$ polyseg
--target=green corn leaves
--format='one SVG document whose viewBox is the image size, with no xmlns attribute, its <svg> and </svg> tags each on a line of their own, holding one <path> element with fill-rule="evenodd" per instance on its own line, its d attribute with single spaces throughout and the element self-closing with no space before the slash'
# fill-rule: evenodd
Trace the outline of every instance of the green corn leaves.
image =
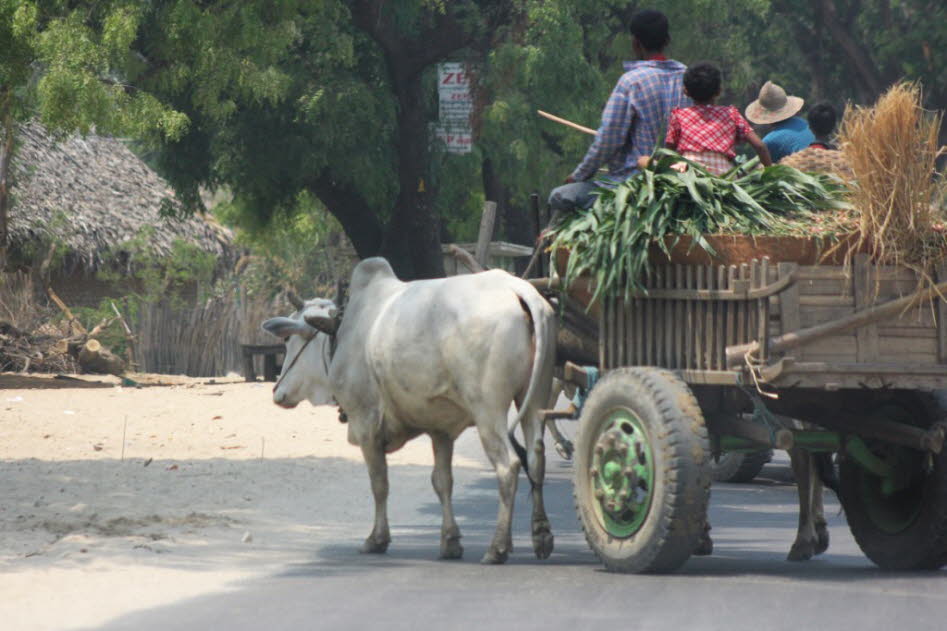
<svg viewBox="0 0 947 631">
<path fill-rule="evenodd" d="M 758 159 L 753 159 L 719 177 L 669 150 L 659 148 L 648 168 L 612 189 L 604 189 L 591 209 L 564 217 L 553 229 L 553 249 L 565 248 L 570 251 L 565 277 L 567 285 L 583 274 L 595 279 L 595 298 L 605 295 L 625 295 L 643 289 L 641 279 L 648 270 L 649 251 L 653 243 L 667 253 L 676 241 L 665 236 L 688 235 L 693 243 L 713 253 L 703 234 L 784 235 L 806 233 L 798 226 L 816 221 L 816 211 L 847 209 L 844 184 L 834 176 L 804 173 L 781 164 L 758 170 Z M 689 168 L 682 174 L 670 167 L 681 161 L 688 162 Z"/>
</svg>

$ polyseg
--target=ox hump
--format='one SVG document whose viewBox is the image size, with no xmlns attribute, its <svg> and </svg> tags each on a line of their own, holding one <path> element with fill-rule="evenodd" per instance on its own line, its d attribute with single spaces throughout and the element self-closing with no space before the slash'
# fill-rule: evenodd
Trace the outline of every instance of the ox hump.
<svg viewBox="0 0 947 631">
<path fill-rule="evenodd" d="M 365 287 L 377 280 L 382 279 L 397 279 L 392 267 L 386 259 L 381 257 L 372 257 L 363 260 L 357 264 L 353 271 L 350 285 L 350 289 L 353 290 Z"/>
</svg>

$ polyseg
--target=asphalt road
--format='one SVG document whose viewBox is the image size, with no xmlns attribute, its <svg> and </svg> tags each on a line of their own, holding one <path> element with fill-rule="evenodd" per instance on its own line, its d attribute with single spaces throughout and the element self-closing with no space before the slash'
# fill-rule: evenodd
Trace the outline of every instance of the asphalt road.
<svg viewBox="0 0 947 631">
<path fill-rule="evenodd" d="M 109 630 L 195 630 L 412 629 L 514 629 L 521 631 L 536 629 L 726 630 L 879 629 L 947 629 L 947 572 L 894 574 L 879 571 L 858 551 L 834 498 L 825 498 L 832 543 L 827 554 L 803 564 L 784 561 L 796 531 L 797 501 L 785 455 L 779 455 L 752 484 L 714 486 L 710 508 L 716 552 L 710 557 L 692 558 L 679 573 L 661 576 L 619 575 L 604 572 L 584 542 L 572 505 L 570 465 L 550 452 L 546 497 L 557 546 L 550 560 L 534 559 L 528 537 L 528 485 L 521 476 L 514 527 L 514 553 L 505 566 L 481 566 L 479 562 L 492 534 L 496 512 L 496 485 L 491 470 L 463 469 L 455 472 L 455 507 L 466 551 L 463 561 L 437 561 L 440 513 L 427 467 L 392 466 L 390 514 L 393 542 L 386 556 L 361 555 L 356 551 L 370 528 L 370 501 L 366 476 L 343 481 L 323 502 L 321 523 L 297 563 L 263 579 L 239 584 L 232 591 L 129 614 L 102 627 Z M 456 452 L 484 460 L 475 434 L 469 431 L 459 440 Z M 350 511 L 353 496 L 364 497 L 364 509 Z"/>
</svg>

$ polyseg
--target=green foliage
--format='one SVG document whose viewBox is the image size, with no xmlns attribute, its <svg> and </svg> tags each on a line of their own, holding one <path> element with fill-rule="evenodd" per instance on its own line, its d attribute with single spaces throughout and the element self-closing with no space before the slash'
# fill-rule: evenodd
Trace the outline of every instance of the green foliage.
<svg viewBox="0 0 947 631">
<path fill-rule="evenodd" d="M 585 273 L 595 281 L 595 296 L 625 294 L 643 289 L 642 278 L 649 270 L 649 257 L 654 244 L 668 254 L 682 234 L 713 255 L 713 251 L 703 234 L 788 234 L 794 226 L 785 219 L 788 215 L 811 215 L 812 211 L 845 209 L 843 185 L 834 176 L 805 174 L 783 164 L 754 170 L 755 160 L 735 168 L 721 177 L 714 176 L 700 165 L 686 160 L 671 150 L 661 149 L 656 152 L 648 168 L 612 189 L 602 189 L 592 209 L 566 216 L 554 229 L 553 249 L 567 249 L 570 253 L 565 276 L 566 286 Z M 682 173 L 671 166 L 683 161 L 689 164 Z"/>
<path fill-rule="evenodd" d="M 395 195 L 393 134 L 395 109 L 385 82 L 384 60 L 373 43 L 353 25 L 347 6 L 339 0 L 270 2 L 259 0 L 241 3 L 176 0 L 156 4 L 144 17 L 140 43 L 147 49 L 146 64 L 138 70 L 136 83 L 197 121 L 177 142 L 160 144 L 157 164 L 191 203 L 182 210 L 189 211 L 199 206 L 198 187 L 227 185 L 242 212 L 256 216 L 263 223 L 281 214 L 294 212 L 299 194 L 311 190 L 312 179 L 328 167 L 338 184 L 354 187 L 380 214 Z"/>
<path fill-rule="evenodd" d="M 95 307 L 87 307 L 77 306 L 70 309 L 87 331 L 91 331 L 100 324 L 106 325 L 96 335 L 96 339 L 115 354 L 125 358 L 127 351 L 127 338 L 121 323 L 116 318 L 112 305 L 113 301 L 117 307 L 126 319 L 137 312 L 135 300 L 105 298 Z"/>
<path fill-rule="evenodd" d="M 111 252 L 103 256 L 103 264 L 97 273 L 97 278 L 119 284 L 131 276 L 135 282 L 129 286 L 131 291 L 127 297 L 138 303 L 149 303 L 167 300 L 176 306 L 181 306 L 193 291 L 207 291 L 213 278 L 217 260 L 213 255 L 200 249 L 196 244 L 177 239 L 172 243 L 170 254 L 158 255 L 151 244 L 154 232 L 154 227 L 145 227 L 131 239 L 112 248 Z"/>
<path fill-rule="evenodd" d="M 298 195 L 293 211 L 280 213 L 266 224 L 261 224 L 236 201 L 219 205 L 215 210 L 215 215 L 223 221 L 236 224 L 238 228 L 236 245 L 250 251 L 239 274 L 240 284 L 250 292 L 269 296 L 287 288 L 294 290 L 299 296 L 329 295 L 337 278 L 348 273 L 348 269 L 339 269 L 339 258 L 342 229 L 317 199 L 305 192 Z"/>
<path fill-rule="evenodd" d="M 36 116 L 50 129 L 65 133 L 76 131 L 86 133 L 94 126 L 103 131 L 138 134 L 155 133 L 166 139 L 178 138 L 188 126 L 187 118 L 154 98 L 122 82 L 133 56 L 131 47 L 137 36 L 140 25 L 141 11 L 139 4 L 126 0 L 86 3 L 70 3 L 55 1 L 34 2 L 17 0 L 0 0 L 0 97 L 5 97 L 0 106 L 10 109 L 20 120 Z"/>
<path fill-rule="evenodd" d="M 624 69 L 623 62 L 634 59 L 628 26 L 634 7 L 616 0 L 577 3 L 564 0 L 527 2 L 522 29 L 488 51 L 480 88 L 486 95 L 477 147 L 496 164 L 515 206 L 525 212 L 528 194 L 539 190 L 543 197 L 574 169 L 591 142 L 588 136 L 536 116 L 538 108 L 593 128 L 597 126 L 604 103 Z M 665 2 L 660 8 L 670 16 L 672 39 L 669 55 L 686 63 L 709 59 L 724 68 L 725 88 L 723 102 L 744 102 L 747 85 L 763 77 L 751 54 L 757 34 L 745 25 L 770 19 L 768 0 L 735 0 L 725 3 L 706 1 L 698 2 Z M 466 183 L 472 187 L 478 185 L 471 177 Z"/>
<path fill-rule="evenodd" d="M 484 153 L 476 149 L 468 154 L 435 154 L 431 182 L 436 193 L 434 201 L 435 209 L 447 232 L 455 242 L 471 242 L 477 239 L 481 214 L 485 197 L 482 186 L 478 185 L 481 178 L 481 165 Z"/>
<path fill-rule="evenodd" d="M 452 239 L 473 239 L 485 195 L 507 196 L 497 201 L 526 212 L 528 195 L 536 190 L 544 197 L 579 162 L 591 139 L 535 115 L 540 108 L 594 128 L 599 121 L 602 106 L 632 51 L 628 25 L 634 10 L 644 5 L 618 0 L 479 0 L 457 3 L 435 0 L 366 1 L 338 0 L 209 0 L 66 2 L 62 0 L 0 0 L 0 106 L 14 108 L 21 119 L 38 114 L 49 127 L 62 131 L 98 129 L 133 136 L 154 152 L 156 167 L 173 182 L 183 203 L 167 210 L 184 213 L 200 208 L 199 189 L 225 187 L 235 196 L 227 217 L 239 225 L 272 226 L 273 234 L 286 234 L 294 215 L 313 220 L 305 199 L 320 199 L 351 233 L 378 247 L 395 216 L 405 164 L 417 160 L 431 191 L 431 204 Z M 661 4 L 672 25 L 671 56 L 689 64 L 707 58 L 722 66 L 726 85 L 720 102 L 745 106 L 767 78 L 804 97 L 868 102 L 878 94 L 867 87 L 873 81 L 889 84 L 901 76 L 924 81 L 928 104 L 941 107 L 946 98 L 947 6 L 918 0 L 823 0 L 801 3 L 786 0 L 668 1 Z M 405 110 L 419 109 L 424 125 L 435 119 L 434 63 L 467 59 L 478 66 L 474 153 L 462 156 L 432 152 L 404 153 Z M 415 39 L 441 25 L 459 25 L 464 45 L 437 57 L 431 41 Z M 407 75 L 423 77 L 424 97 L 409 105 L 403 100 L 405 72 L 393 69 L 413 55 L 423 61 Z M 485 192 L 481 162 L 488 159 L 505 190 Z"/>
</svg>

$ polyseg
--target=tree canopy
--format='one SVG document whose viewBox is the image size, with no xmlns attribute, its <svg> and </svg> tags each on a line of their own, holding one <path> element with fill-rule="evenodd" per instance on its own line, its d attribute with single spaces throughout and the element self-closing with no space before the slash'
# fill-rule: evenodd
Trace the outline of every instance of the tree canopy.
<svg viewBox="0 0 947 631">
<path fill-rule="evenodd" d="M 120 0 L 84 3 L 61 1 L 0 0 L 0 270 L 6 265 L 7 221 L 10 205 L 10 170 L 17 122 L 36 117 L 50 130 L 61 133 L 76 132 L 86 133 L 94 127 L 106 133 L 150 135 L 161 141 L 173 140 L 187 127 L 187 118 L 149 93 L 136 90 L 123 81 L 131 74 L 132 46 L 139 28 L 141 11 L 136 3 Z"/>
<path fill-rule="evenodd" d="M 200 209 L 200 188 L 227 187 L 233 194 L 234 214 L 244 226 L 265 226 L 273 216 L 309 210 L 316 199 L 338 220 L 361 256 L 386 255 L 404 278 L 441 274 L 440 240 L 472 238 L 483 199 L 499 201 L 505 238 L 529 243 L 534 229 L 526 211 L 526 197 L 535 190 L 543 196 L 576 166 L 590 138 L 537 117 L 534 110 L 544 109 L 593 127 L 626 59 L 631 59 L 630 18 L 645 3 L 610 0 L 305 0 L 266 1 L 178 0 L 85 2 L 0 0 L 0 102 L 12 104 L 8 116 L 38 115 L 56 129 L 85 131 L 90 125 L 139 137 L 152 151 L 157 168 L 173 182 L 187 210 Z M 723 67 L 727 87 L 721 101 L 744 107 L 767 78 L 810 100 L 869 103 L 889 84 L 903 77 L 923 80 L 930 105 L 945 103 L 947 76 L 942 71 L 947 40 L 944 3 L 919 0 L 695 0 L 662 2 L 673 28 L 670 55 L 688 64 L 707 58 Z M 473 152 L 450 155 L 432 139 L 431 123 L 437 119 L 436 63 L 466 61 L 476 76 Z"/>
</svg>

